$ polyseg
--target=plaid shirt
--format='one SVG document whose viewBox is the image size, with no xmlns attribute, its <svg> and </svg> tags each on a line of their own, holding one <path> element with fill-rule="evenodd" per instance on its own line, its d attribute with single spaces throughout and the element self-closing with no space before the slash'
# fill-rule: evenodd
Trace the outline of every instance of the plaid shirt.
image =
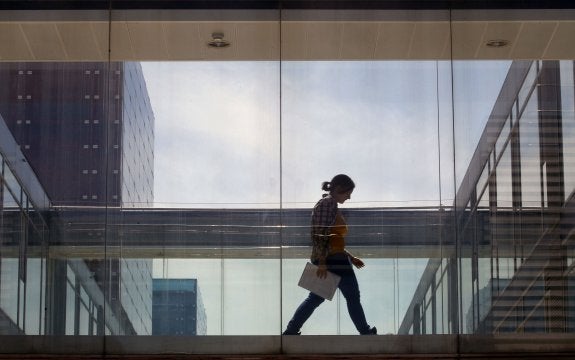
<svg viewBox="0 0 575 360">
<path fill-rule="evenodd" d="M 329 246 L 331 227 L 335 224 L 338 208 L 337 201 L 329 195 L 324 195 L 324 197 L 316 203 L 312 212 L 311 236 L 313 244 L 311 258 L 312 262 L 325 260 L 329 252 Z"/>
</svg>

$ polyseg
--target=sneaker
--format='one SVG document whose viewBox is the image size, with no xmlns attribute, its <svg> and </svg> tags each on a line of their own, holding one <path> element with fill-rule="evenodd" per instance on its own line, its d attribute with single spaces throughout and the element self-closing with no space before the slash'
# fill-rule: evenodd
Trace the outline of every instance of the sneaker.
<svg viewBox="0 0 575 360">
<path fill-rule="evenodd" d="M 377 330 L 375 326 L 371 328 L 365 333 L 360 334 L 362 335 L 377 335 Z"/>
<path fill-rule="evenodd" d="M 284 335 L 301 335 L 301 332 L 295 332 L 286 330 L 281 334 Z"/>
</svg>

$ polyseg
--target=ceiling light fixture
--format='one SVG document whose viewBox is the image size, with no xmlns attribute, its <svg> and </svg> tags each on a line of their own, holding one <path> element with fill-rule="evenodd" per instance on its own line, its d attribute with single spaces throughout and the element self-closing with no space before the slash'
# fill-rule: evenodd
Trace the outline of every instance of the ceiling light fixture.
<svg viewBox="0 0 575 360">
<path fill-rule="evenodd" d="M 495 48 L 499 48 L 507 46 L 509 43 L 509 41 L 502 39 L 493 39 L 495 40 L 490 40 L 486 42 L 486 46 L 489 47 Z"/>
<path fill-rule="evenodd" d="M 224 40 L 224 34 L 219 32 L 215 32 L 213 33 L 212 34 L 212 40 L 208 42 L 208 46 L 216 48 L 222 48 L 226 47 L 230 45 L 230 41 Z"/>
</svg>

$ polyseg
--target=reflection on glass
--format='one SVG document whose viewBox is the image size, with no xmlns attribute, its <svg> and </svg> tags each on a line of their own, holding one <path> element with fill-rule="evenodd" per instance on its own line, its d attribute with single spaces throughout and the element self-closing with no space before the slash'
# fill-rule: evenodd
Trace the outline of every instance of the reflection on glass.
<svg viewBox="0 0 575 360">
<path fill-rule="evenodd" d="M 25 328 L 26 334 L 34 335 L 38 335 L 42 334 L 44 322 L 43 311 L 44 306 L 43 273 L 45 272 L 44 263 L 41 259 L 35 258 L 29 258 L 27 261 L 27 268 L 26 272 L 27 276 L 26 289 L 26 307 L 24 313 L 26 314 L 25 321 L 26 321 Z"/>
<path fill-rule="evenodd" d="M 488 122 L 491 112 L 494 108 L 499 94 L 511 65 L 510 61 L 453 61 L 453 93 L 454 115 L 454 141 L 456 186 L 459 188 L 466 172 L 469 168 L 473 153 L 479 145 L 480 139 Z M 492 138 L 496 135 L 490 132 L 488 137 Z"/>
<path fill-rule="evenodd" d="M 527 104 L 519 119 L 521 166 L 521 192 L 522 206 L 526 208 L 531 207 L 541 207 L 541 191 L 539 137 L 539 122 L 538 99 L 537 93 L 535 90 L 529 99 Z"/>
<path fill-rule="evenodd" d="M 517 97 L 517 104 L 520 109 L 524 107 L 527 99 L 530 99 L 531 94 L 534 89 L 537 80 L 538 68 L 537 64 L 534 61 L 529 68 L 529 70 Z"/>
<path fill-rule="evenodd" d="M 320 174 L 339 173 L 338 169 L 344 169 L 352 175 L 358 186 L 349 205 L 353 207 L 404 206 L 435 206 L 439 201 L 439 155 L 437 149 L 439 143 L 449 140 L 438 137 L 438 101 L 445 102 L 446 93 L 438 92 L 450 79 L 446 73 L 438 79 L 437 72 L 446 65 L 432 61 L 408 62 L 383 61 L 379 62 L 287 62 L 282 64 L 282 74 L 283 198 L 287 205 L 296 207 L 310 206 L 314 199 L 315 189 L 323 179 Z M 410 162 L 413 166 L 407 167 L 400 165 Z M 418 92 L 417 99 L 410 95 Z"/>
<path fill-rule="evenodd" d="M 144 62 L 142 67 L 156 123 L 154 131 L 154 200 L 156 207 L 213 208 L 277 208 L 279 203 L 279 141 L 280 137 L 279 118 L 279 62 L 239 62 L 192 62 L 164 63 Z"/>
<path fill-rule="evenodd" d="M 361 282 L 370 285 L 361 293 L 383 333 L 449 333 L 453 331 L 449 315 L 454 305 L 450 265 L 443 257 L 440 268 L 433 265 L 443 245 L 450 246 L 451 212 L 447 207 L 443 218 L 436 206 L 441 203 L 438 148 L 445 140 L 438 132 L 437 102 L 447 95 L 437 91 L 449 78 L 437 78 L 438 71 L 444 64 L 424 61 L 414 63 L 386 62 L 372 63 L 288 62 L 282 65 L 282 132 L 278 120 L 278 63 L 191 63 L 183 64 L 144 63 L 140 73 L 133 63 L 117 68 L 126 72 L 131 88 L 143 87 L 143 75 L 157 122 L 154 137 L 154 184 L 163 188 L 155 193 L 156 204 L 182 208 L 179 212 L 152 206 L 149 198 L 135 196 L 141 184 L 128 183 L 130 190 L 126 198 L 135 199 L 124 211 L 108 210 L 109 223 L 98 209 L 58 209 L 58 216 L 69 224 L 60 241 L 73 246 L 78 236 L 93 246 L 102 246 L 106 228 L 110 253 L 120 248 L 124 256 L 107 262 L 98 260 L 70 262 L 63 300 L 65 311 L 60 326 L 48 330 L 68 334 L 153 334 L 153 279 L 172 278 L 196 280 L 204 310 L 196 312 L 196 320 L 206 326 L 196 327 L 196 334 L 230 335 L 242 334 L 263 335 L 276 334 L 282 328 L 279 304 L 286 310 L 298 295 L 293 290 L 308 243 L 308 214 L 315 171 L 326 172 L 333 163 L 356 171 L 362 183 L 346 211 L 350 220 L 350 244 L 367 257 L 370 272 L 361 273 Z M 509 131 L 507 122 L 494 145 L 504 150 L 494 168 L 485 163 L 473 187 L 479 203 L 471 202 L 463 224 L 460 282 L 462 332 L 488 331 L 486 321 L 493 298 L 504 290 L 524 256 L 517 235 L 511 232 L 514 179 L 521 175 L 521 199 L 526 207 L 540 194 L 537 92 L 533 92 L 522 114 L 517 130 Z M 41 333 L 42 267 L 29 261 L 27 274 L 33 279 L 3 283 L 3 288 L 13 286 L 13 303 L 4 298 L 8 313 L 28 312 L 26 328 L 29 333 Z M 209 81 L 206 88 L 181 92 L 194 95 L 186 117 L 176 117 L 173 108 L 185 104 L 185 99 L 168 98 L 175 79 L 187 76 L 196 80 L 211 74 L 234 94 L 247 87 L 246 98 L 217 109 L 207 103 L 215 90 Z M 318 315 L 321 325 L 307 329 L 312 333 L 337 334 L 354 333 L 348 320 L 342 316 L 331 318 L 329 307 Z M 186 255 L 180 261 L 165 253 L 161 259 L 133 258 L 140 244 L 180 246 Z M 6 169 L 3 216 L 10 216 L 9 208 L 20 208 L 9 190 L 22 191 L 17 177 Z M 279 174 L 274 169 L 279 161 L 279 137 L 283 142 L 282 205 L 283 241 L 275 228 L 279 223 Z M 130 130 L 131 141 L 121 144 L 134 151 L 149 151 L 137 147 L 137 132 L 148 138 L 152 136 L 147 126 Z M 147 157 L 129 157 L 130 166 L 120 171 L 138 178 Z M 129 327 L 112 317 L 99 324 L 100 313 L 105 306 L 129 319 Z M 493 237 L 497 247 L 496 269 L 484 256 Z M 229 85 L 224 80 L 238 67 L 245 74 L 260 74 L 257 78 L 239 77 Z M 520 169 L 514 162 L 512 142 L 506 138 L 519 136 Z M 20 265 L 3 260 L 3 276 L 21 272 Z M 418 258 L 410 258 L 399 245 L 423 246 Z M 141 108 L 134 95 L 126 91 L 124 104 L 131 108 Z M 423 94 L 415 110 L 406 99 L 416 90 Z M 487 215 L 491 193 L 496 196 L 497 213 Z M 250 323 L 249 319 L 259 312 L 270 314 L 265 321 Z M 254 252 L 233 249 L 251 244 L 262 259 L 253 260 Z M 369 91 L 355 83 L 355 78 L 371 80 Z M 195 175 L 198 168 L 211 176 L 209 183 Z M 286 257 L 279 262 L 277 248 L 283 242 Z M 409 146 L 394 144 L 392 140 L 410 138 Z M 338 296 L 335 313 L 345 311 Z M 24 303 L 23 288 L 34 298 Z M 90 229 L 80 228 L 83 219 L 89 219 Z M 338 73 L 327 82 L 320 74 Z M 141 211 L 126 211 L 138 203 Z M 20 235 L 14 231 L 13 239 L 16 244 Z M 473 251 L 480 251 L 480 258 L 472 257 Z M 211 122 L 200 121 L 208 113 Z M 57 284 L 62 280 L 52 279 L 49 284 Z M 420 140 L 407 134 L 421 134 Z M 109 177 L 119 175 L 112 168 Z M 174 264 L 182 274 L 173 273 Z M 177 158 L 175 170 L 169 166 Z M 406 169 L 405 163 L 418 164 Z M 317 110 L 333 109 L 329 114 Z M 409 80 L 424 79 L 423 84 Z M 13 319 L 20 324 L 24 317 Z M 365 164 L 381 164 L 374 168 Z"/>
<path fill-rule="evenodd" d="M 510 131 L 511 122 L 511 118 L 509 117 L 508 117 L 497 139 L 496 146 L 495 145 L 496 153 L 495 152 L 494 155 L 495 161 L 502 154 L 505 149 L 506 143 L 508 139 Z"/>
<path fill-rule="evenodd" d="M 154 323 L 153 331 L 161 335 L 223 335 L 222 318 L 223 304 L 222 300 L 223 292 L 221 279 L 223 260 L 216 258 L 212 259 L 157 259 L 153 261 L 153 298 L 162 300 L 153 302 L 153 311 L 152 318 Z M 189 316 L 188 324 L 182 324 L 180 330 L 165 328 L 162 322 L 162 314 L 178 311 L 178 307 L 190 302 L 194 304 L 192 308 L 187 310 L 192 313 L 185 312 L 182 317 Z M 185 290 L 188 295 L 185 299 L 179 298 L 177 294 Z M 167 308 L 165 304 L 173 305 Z M 170 283 L 173 279 L 174 283 Z"/>
<path fill-rule="evenodd" d="M 565 180 L 565 199 L 570 198 L 575 188 L 575 111 L 574 70 L 573 61 L 560 61 L 561 77 L 561 105 L 562 131 L 564 166 L 563 165 Z"/>
<path fill-rule="evenodd" d="M 479 197 L 477 206 L 481 208 L 485 209 L 489 207 L 489 186 L 488 182 L 489 170 L 489 162 L 484 167 L 476 187 L 477 196 Z"/>
<path fill-rule="evenodd" d="M 243 12 L 250 21 L 233 23 L 190 11 L 202 21 L 172 21 L 167 18 L 146 21 L 144 12 L 114 12 L 114 22 L 91 22 L 85 39 L 83 23 L 2 23 L 2 62 L 0 66 L 0 140 L 0 312 L 0 335 L 278 335 L 305 292 L 295 284 L 309 255 L 309 213 L 317 196 L 318 184 L 335 173 L 348 172 L 359 185 L 345 208 L 351 252 L 365 259 L 366 268 L 358 272 L 362 301 L 381 334 L 458 334 L 574 332 L 572 259 L 567 251 L 575 247 L 571 224 L 565 223 L 575 188 L 575 105 L 574 65 L 568 45 L 555 58 L 557 43 L 548 40 L 545 57 L 564 60 L 512 60 L 530 48 L 531 38 L 504 50 L 507 56 L 495 56 L 483 47 L 462 58 L 458 34 L 470 21 L 432 23 L 375 19 L 362 21 L 360 12 L 334 12 L 335 19 L 292 21 L 288 11 L 281 25 L 275 13 L 259 32 L 259 11 Z M 352 334 L 356 332 L 346 313 L 345 300 L 339 293 L 333 302 L 322 306 L 304 334 Z M 387 26 L 416 34 L 435 26 L 442 35 L 442 56 L 416 39 L 401 44 L 386 33 Z M 209 49 L 199 37 L 212 35 L 210 27 L 224 26 L 232 45 L 226 49 Z M 50 27 L 56 46 L 47 49 L 42 42 L 22 41 L 35 25 Z M 178 318 L 160 333 L 155 324 L 167 314 Z M 88 55 L 82 54 L 70 33 L 87 40 Z M 570 14 L 563 14 L 553 34 L 559 38 Z M 35 206 L 37 197 L 52 201 L 46 209 Z M 33 177 L 41 184 L 39 194 L 31 191 Z M 62 49 L 63 61 L 48 61 Z M 22 51 L 11 57 L 4 57 L 6 49 Z M 525 22 L 519 39 L 534 24 Z M 493 31 L 496 22 L 488 22 L 486 32 Z M 246 49 L 261 54 L 255 60 Z"/>
<path fill-rule="evenodd" d="M 6 187 L 7 199 L 11 199 L 14 206 L 21 203 L 21 188 L 11 169 L 7 165 L 4 169 L 4 182 Z M 8 204 L 10 208 L 11 207 L 9 202 Z"/>
<path fill-rule="evenodd" d="M 18 324 L 18 305 L 19 301 L 18 294 L 19 296 L 18 283 L 18 260 L 13 258 L 3 257 L 2 259 L 1 268 L 2 272 L 0 292 L 1 295 L 0 302 L 5 313 L 14 323 Z"/>
<path fill-rule="evenodd" d="M 75 289 L 73 284 L 67 281 L 66 288 L 66 303 L 65 322 L 66 320 L 65 327 L 65 335 L 76 335 L 75 317 L 76 319 L 76 304 Z"/>
<path fill-rule="evenodd" d="M 497 205 L 498 209 L 511 209 L 512 203 L 512 173 L 511 144 L 505 148 L 505 149 L 496 167 L 496 177 Z"/>
</svg>

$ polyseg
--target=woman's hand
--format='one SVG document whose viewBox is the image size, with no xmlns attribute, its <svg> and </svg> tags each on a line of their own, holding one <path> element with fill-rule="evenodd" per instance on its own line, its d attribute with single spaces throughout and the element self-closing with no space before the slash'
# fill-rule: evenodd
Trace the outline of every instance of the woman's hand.
<svg viewBox="0 0 575 360">
<path fill-rule="evenodd" d="M 350 256 L 350 260 L 353 265 L 357 268 L 361 268 L 365 266 L 364 262 L 360 259 L 356 257 L 352 256 Z"/>
<path fill-rule="evenodd" d="M 319 264 L 316 273 L 317 277 L 322 278 L 320 279 L 325 279 L 327 276 L 327 268 L 325 264 Z"/>
</svg>

